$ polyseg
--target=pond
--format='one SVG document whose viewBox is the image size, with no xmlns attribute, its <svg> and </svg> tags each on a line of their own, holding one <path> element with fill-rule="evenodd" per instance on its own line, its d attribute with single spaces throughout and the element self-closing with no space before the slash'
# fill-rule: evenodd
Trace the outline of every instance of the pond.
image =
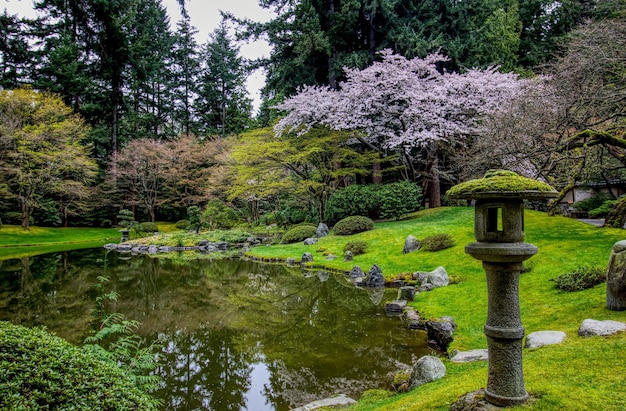
<svg viewBox="0 0 626 411">
<path fill-rule="evenodd" d="M 0 261 L 0 319 L 26 326 L 45 325 L 50 332 L 79 345 L 96 324 L 94 313 L 99 275 L 109 277 L 103 291 L 117 291 L 120 299 L 108 303 L 108 310 L 141 322 L 140 334 L 150 340 L 161 338 L 161 365 L 157 371 L 164 381 L 156 395 L 164 401 L 164 410 L 287 410 L 340 393 L 357 399 L 368 388 L 390 388 L 393 375 L 401 366 L 413 364 L 418 358 L 429 353 L 425 333 L 407 329 L 399 317 L 388 317 L 383 310 L 384 301 L 395 299 L 397 290 L 377 291 L 353 287 L 341 275 L 322 272 L 307 272 L 281 265 L 265 265 L 240 259 L 218 260 L 195 258 L 195 254 L 181 254 L 172 259 L 124 255 L 99 249 L 87 249 Z"/>
</svg>

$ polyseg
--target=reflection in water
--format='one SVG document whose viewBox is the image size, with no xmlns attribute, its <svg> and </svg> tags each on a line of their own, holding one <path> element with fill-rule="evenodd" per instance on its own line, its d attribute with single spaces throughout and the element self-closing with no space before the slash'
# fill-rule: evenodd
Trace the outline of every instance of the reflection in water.
<svg viewBox="0 0 626 411">
<path fill-rule="evenodd" d="M 402 364 L 410 364 L 428 352 L 424 333 L 405 329 L 399 318 L 387 318 L 379 302 L 395 298 L 395 291 L 357 289 L 336 276 L 319 271 L 306 278 L 299 270 L 276 265 L 264 265 L 238 260 L 225 261 L 160 259 L 143 256 L 125 257 L 99 249 L 52 254 L 28 259 L 3 261 L 0 267 L 0 319 L 29 326 L 44 324 L 50 330 L 75 343 L 80 343 L 92 327 L 95 292 L 93 287 L 100 275 L 110 276 L 109 287 L 120 294 L 120 299 L 107 308 L 112 312 L 119 312 L 142 323 L 140 332 L 149 339 L 161 338 L 162 343 L 161 366 L 156 372 L 164 378 L 157 394 L 164 401 L 166 410 L 288 410 L 314 400 L 341 393 L 357 398 L 366 388 L 389 388 L 392 373 Z"/>
</svg>

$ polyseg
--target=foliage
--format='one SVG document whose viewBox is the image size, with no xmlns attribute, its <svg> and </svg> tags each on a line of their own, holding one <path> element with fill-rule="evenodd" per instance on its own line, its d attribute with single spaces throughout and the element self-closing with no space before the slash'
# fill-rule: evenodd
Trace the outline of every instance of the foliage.
<svg viewBox="0 0 626 411">
<path fill-rule="evenodd" d="M 606 200 L 598 207 L 589 210 L 589 217 L 592 218 L 602 218 L 606 217 L 613 207 L 617 202 L 617 200 Z"/>
<path fill-rule="evenodd" d="M 118 226 L 126 228 L 131 228 L 133 225 L 137 223 L 134 219 L 134 215 L 132 211 L 127 209 L 122 209 L 117 213 Z"/>
<path fill-rule="evenodd" d="M 330 222 L 334 222 L 352 215 L 372 216 L 377 211 L 380 201 L 379 194 L 381 186 L 371 185 L 360 185 L 354 184 L 347 187 L 336 190 L 329 198 L 326 210 L 325 219 Z"/>
<path fill-rule="evenodd" d="M 316 231 L 316 227 L 312 225 L 307 225 L 303 224 L 294 227 L 288 230 L 282 235 L 281 239 L 281 243 L 288 244 L 302 241 L 308 238 L 313 238 L 317 236 Z"/>
<path fill-rule="evenodd" d="M 350 235 L 374 229 L 374 222 L 370 218 L 362 216 L 349 216 L 339 221 L 334 225 L 333 229 L 333 233 L 337 235 Z"/>
<path fill-rule="evenodd" d="M 360 240 L 356 240 L 346 243 L 346 244 L 343 248 L 344 253 L 348 251 L 350 251 L 353 256 L 364 254 L 367 252 L 368 245 L 367 242 Z"/>
<path fill-rule="evenodd" d="M 139 230 L 143 233 L 154 233 L 159 231 L 159 229 L 156 223 L 152 222 L 144 222 L 139 224 Z"/>
<path fill-rule="evenodd" d="M 384 218 L 391 218 L 398 219 L 411 212 L 418 210 L 421 202 L 421 195 L 422 191 L 420 187 L 414 183 L 407 181 L 403 181 L 394 183 L 385 184 L 380 187 L 380 206 L 380 216 Z"/>
<path fill-rule="evenodd" d="M 606 282 L 607 268 L 602 266 L 580 266 L 572 271 L 554 278 L 556 288 L 561 291 L 572 292 L 581 291 Z"/>
<path fill-rule="evenodd" d="M 239 216 L 235 210 L 223 202 L 217 199 L 214 199 L 209 201 L 202 215 L 203 220 L 209 229 L 228 229 L 234 227 L 239 220 Z"/>
<path fill-rule="evenodd" d="M 605 221 L 605 227 L 623 228 L 626 223 L 626 196 L 622 196 L 614 203 L 611 209 L 607 214 Z"/>
<path fill-rule="evenodd" d="M 90 349 L 78 348 L 59 338 L 49 334 L 40 328 L 29 329 L 6 322 L 0 322 L 0 366 L 3 371 L 0 375 L 0 380 L 4 409 L 39 409 L 43 406 L 52 409 L 73 409 L 80 410 L 109 409 L 113 410 L 132 409 L 158 410 L 158 403 L 141 389 L 129 373 L 117 366 L 114 362 L 104 361 Z"/>
<path fill-rule="evenodd" d="M 189 228 L 191 230 L 195 230 L 196 233 L 199 233 L 203 226 L 202 210 L 197 206 L 191 206 L 187 208 L 187 213 L 188 219 L 190 223 Z"/>
<path fill-rule="evenodd" d="M 579 201 L 578 201 L 573 204 L 574 208 L 579 211 L 590 211 L 597 208 L 602 206 L 606 201 L 611 198 L 605 194 L 597 194 L 593 196 Z"/>
<path fill-rule="evenodd" d="M 426 251 L 431 251 L 431 252 L 443 250 L 454 246 L 454 239 L 449 234 L 441 233 L 425 237 L 421 242 L 422 247 L 421 248 Z"/>
<path fill-rule="evenodd" d="M 192 223 L 188 220 L 184 219 L 176 222 L 175 227 L 176 225 L 176 228 L 184 230 L 188 229 L 191 224 Z"/>
</svg>

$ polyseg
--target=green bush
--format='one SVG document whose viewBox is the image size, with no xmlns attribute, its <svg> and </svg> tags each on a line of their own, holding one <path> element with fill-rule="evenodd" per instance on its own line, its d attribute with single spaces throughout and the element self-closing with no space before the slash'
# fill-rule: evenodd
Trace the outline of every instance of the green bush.
<svg viewBox="0 0 626 411">
<path fill-rule="evenodd" d="M 576 210 L 581 211 L 589 211 L 597 208 L 601 206 L 605 201 L 610 200 L 609 196 L 605 194 L 598 194 L 591 197 L 574 203 L 573 206 Z"/>
<path fill-rule="evenodd" d="M 184 219 L 176 222 L 175 227 L 178 229 L 184 230 L 188 229 L 190 225 L 190 221 L 186 219 Z"/>
<path fill-rule="evenodd" d="M 422 246 L 421 248 L 427 251 L 437 251 L 449 248 L 454 245 L 454 240 L 450 235 L 446 234 L 434 234 L 436 235 L 429 236 L 425 238 L 421 241 Z"/>
<path fill-rule="evenodd" d="M 421 202 L 422 193 L 420 187 L 414 183 L 407 181 L 394 182 L 396 183 L 385 184 L 380 187 L 379 194 L 379 202 L 380 216 L 384 218 L 389 218 L 398 219 L 411 212 L 418 210 Z"/>
<path fill-rule="evenodd" d="M 594 218 L 602 218 L 606 217 L 613 206 L 617 201 L 618 200 L 607 200 L 600 206 L 589 211 L 588 213 L 589 217 Z"/>
<path fill-rule="evenodd" d="M 140 224 L 139 225 L 139 230 L 144 233 L 151 233 L 158 232 L 159 230 L 157 224 L 156 224 L 152 222 L 144 222 Z"/>
<path fill-rule="evenodd" d="M 606 281 L 606 277 L 607 271 L 606 267 L 596 266 L 581 266 L 571 272 L 562 275 L 554 279 L 556 288 L 562 291 L 570 292 L 581 291 L 593 287 Z"/>
<path fill-rule="evenodd" d="M 325 219 L 330 222 L 335 222 L 347 217 L 359 215 L 362 216 L 368 216 L 378 208 L 379 204 L 379 196 L 378 191 L 380 187 L 372 185 L 357 185 L 355 184 L 335 191 L 330 197 L 326 206 Z"/>
<path fill-rule="evenodd" d="M 374 229 L 374 223 L 370 218 L 362 216 L 351 216 L 343 219 L 338 222 L 335 225 L 333 229 L 333 233 L 337 235 L 350 235 Z"/>
<path fill-rule="evenodd" d="M 281 239 L 281 243 L 288 244 L 297 242 L 305 240 L 307 238 L 316 237 L 316 227 L 312 225 L 301 225 L 293 227 L 284 233 Z"/>
<path fill-rule="evenodd" d="M 358 240 L 356 241 L 351 241 L 347 243 L 346 244 L 343 249 L 344 253 L 348 251 L 350 251 L 351 252 L 353 256 L 364 254 L 367 252 L 367 242 Z"/>
<path fill-rule="evenodd" d="M 58 337 L 51 335 L 39 328 L 31 329 L 5 322 L 0 322 L 0 370 L 0 381 L 3 409 L 25 409 L 120 410 L 156 410 L 158 402 L 140 389 L 129 375 L 115 365 L 98 359 L 96 355 L 87 350 L 76 347 Z"/>
</svg>

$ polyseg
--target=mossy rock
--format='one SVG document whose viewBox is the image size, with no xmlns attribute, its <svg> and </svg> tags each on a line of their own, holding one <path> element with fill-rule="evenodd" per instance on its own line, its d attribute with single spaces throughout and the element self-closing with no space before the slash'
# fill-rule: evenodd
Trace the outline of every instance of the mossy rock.
<svg viewBox="0 0 626 411">
<path fill-rule="evenodd" d="M 547 198 L 554 197 L 558 194 L 553 187 L 546 183 L 519 175 L 513 171 L 505 170 L 489 170 L 483 178 L 471 180 L 457 185 L 448 190 L 446 194 L 451 198 L 474 198 L 504 196 L 508 197 L 512 196 L 524 198 Z"/>
</svg>

